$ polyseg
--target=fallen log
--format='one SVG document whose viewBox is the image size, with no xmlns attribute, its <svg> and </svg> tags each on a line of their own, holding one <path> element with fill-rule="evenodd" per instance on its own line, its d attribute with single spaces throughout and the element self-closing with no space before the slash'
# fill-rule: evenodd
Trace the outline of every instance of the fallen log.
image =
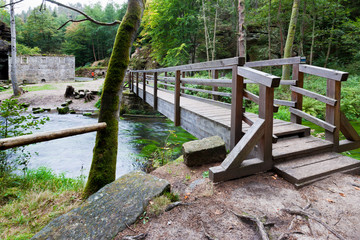
<svg viewBox="0 0 360 240">
<path fill-rule="evenodd" d="M 41 142 L 72 136 L 91 132 L 100 130 L 106 128 L 107 124 L 103 122 L 91 125 L 72 128 L 56 131 L 27 135 L 16 137 L 0 139 L 0 150 L 4 150 L 12 148 L 26 145 Z"/>
</svg>

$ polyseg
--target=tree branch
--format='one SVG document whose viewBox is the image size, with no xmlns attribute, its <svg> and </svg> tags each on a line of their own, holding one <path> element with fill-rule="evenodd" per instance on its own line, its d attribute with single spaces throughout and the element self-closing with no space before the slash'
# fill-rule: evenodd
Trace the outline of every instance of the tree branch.
<svg viewBox="0 0 360 240">
<path fill-rule="evenodd" d="M 4 8 L 12 4 L 13 5 L 14 5 L 23 1 L 25 0 L 19 0 L 19 1 L 12 3 L 7 4 L 0 6 L 0 8 Z"/>
<path fill-rule="evenodd" d="M 113 21 L 115 22 L 109 23 L 100 22 L 92 18 L 82 11 L 78 9 L 68 6 L 53 0 L 44 0 L 46 1 L 57 5 L 62 7 L 67 8 L 74 11 L 79 13 L 85 17 L 85 19 L 77 20 L 70 20 L 68 21 L 59 28 L 58 29 L 58 30 L 65 26 L 67 23 L 71 22 L 75 22 L 90 21 L 96 24 L 106 26 L 113 26 L 122 23 L 118 20 Z"/>
</svg>

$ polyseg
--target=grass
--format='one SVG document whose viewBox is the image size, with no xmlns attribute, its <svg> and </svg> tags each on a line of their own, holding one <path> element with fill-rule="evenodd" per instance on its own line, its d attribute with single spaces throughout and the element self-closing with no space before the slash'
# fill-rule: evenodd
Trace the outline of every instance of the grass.
<svg viewBox="0 0 360 240">
<path fill-rule="evenodd" d="M 55 86 L 51 84 L 46 84 L 42 85 L 36 85 L 32 86 L 30 85 L 21 87 L 25 90 L 30 92 L 32 91 L 36 91 L 51 90 L 55 90 L 57 89 L 56 86 Z"/>
<path fill-rule="evenodd" d="M 55 174 L 49 169 L 42 167 L 36 170 L 29 170 L 26 175 L 18 176 L 12 176 L 1 182 L 0 188 L 1 192 L 0 219 L 0 239 L 29 239 L 45 226 L 53 219 L 63 214 L 80 205 L 81 201 L 81 196 L 84 184 L 84 178 L 79 178 L 75 179 L 67 178 L 62 174 L 59 175 Z"/>
</svg>

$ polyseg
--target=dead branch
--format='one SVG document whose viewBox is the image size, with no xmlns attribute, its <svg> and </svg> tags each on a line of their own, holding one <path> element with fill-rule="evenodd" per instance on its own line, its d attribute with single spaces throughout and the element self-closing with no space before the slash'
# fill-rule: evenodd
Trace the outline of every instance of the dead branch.
<svg viewBox="0 0 360 240">
<path fill-rule="evenodd" d="M 207 233 L 207 231 L 205 229 L 203 221 L 201 221 L 201 223 L 204 234 L 208 240 L 216 240 L 216 238 L 214 238 L 209 235 L 209 233 Z"/>
<path fill-rule="evenodd" d="M 261 239 L 265 240 L 269 240 L 269 237 L 267 233 L 266 232 L 264 224 L 256 217 L 246 215 L 242 215 L 238 214 L 231 210 L 230 211 L 241 220 L 244 221 L 250 221 L 256 223 L 257 226 L 261 237 Z"/>
<path fill-rule="evenodd" d="M 139 233 L 137 231 L 133 229 L 126 223 L 125 223 L 128 229 L 135 233 Z"/>
<path fill-rule="evenodd" d="M 305 212 L 307 211 L 302 210 L 286 209 L 282 209 L 282 211 L 286 212 L 292 215 L 297 215 L 312 219 L 324 226 L 325 228 L 335 235 L 338 239 L 343 240 L 345 240 L 345 238 L 343 237 L 338 233 L 331 227 L 325 223 L 315 216 L 312 215 L 312 214 Z"/>
<path fill-rule="evenodd" d="M 134 236 L 125 236 L 121 239 L 124 240 L 141 240 L 146 238 L 148 234 L 146 232 L 145 234 L 144 233 Z"/>
<path fill-rule="evenodd" d="M 82 11 L 78 9 L 63 4 L 53 0 L 44 0 L 46 1 L 57 5 L 62 7 L 67 8 L 74 11 L 79 13 L 85 17 L 85 19 L 77 20 L 70 20 L 68 21 L 59 28 L 58 29 L 58 30 L 65 26 L 67 23 L 71 22 L 75 22 L 90 21 L 96 24 L 104 26 L 112 26 L 117 25 L 121 23 L 121 22 L 117 20 L 113 21 L 115 22 L 109 23 L 100 22 L 92 18 Z"/>
<path fill-rule="evenodd" d="M 190 205 L 190 203 L 184 203 L 180 201 L 176 202 L 170 204 L 166 207 L 165 212 L 172 210 L 174 208 L 179 206 Z"/>
<path fill-rule="evenodd" d="M 23 1 L 25 0 L 19 0 L 19 1 L 12 3 L 7 4 L 0 6 L 0 8 L 4 8 L 10 5 L 14 5 Z"/>
</svg>

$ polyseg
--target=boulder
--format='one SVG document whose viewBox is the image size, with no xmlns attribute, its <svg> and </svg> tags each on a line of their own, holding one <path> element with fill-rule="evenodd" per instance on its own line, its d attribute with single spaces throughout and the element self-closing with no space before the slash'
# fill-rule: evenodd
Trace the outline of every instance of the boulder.
<svg viewBox="0 0 360 240">
<path fill-rule="evenodd" d="M 184 162 L 189 167 L 195 166 L 199 166 L 210 163 L 220 162 L 224 160 L 226 156 L 226 150 L 225 143 L 220 136 L 213 136 L 211 137 L 205 138 L 201 140 L 197 140 L 188 142 L 183 144 L 182 148 L 183 152 Z"/>
<path fill-rule="evenodd" d="M 41 108 L 40 109 L 34 110 L 33 111 L 34 115 L 35 114 L 43 113 L 45 110 Z"/>
<path fill-rule="evenodd" d="M 140 171 L 135 171 L 121 177 L 112 183 L 107 185 L 91 196 L 79 207 L 57 218 L 51 222 L 31 239 L 95 239 L 99 240 L 104 239 L 113 239 L 116 234 L 135 222 L 138 217 L 142 215 L 150 199 L 160 195 L 164 192 L 170 190 L 170 185 L 167 181 L 145 173 Z"/>
</svg>

